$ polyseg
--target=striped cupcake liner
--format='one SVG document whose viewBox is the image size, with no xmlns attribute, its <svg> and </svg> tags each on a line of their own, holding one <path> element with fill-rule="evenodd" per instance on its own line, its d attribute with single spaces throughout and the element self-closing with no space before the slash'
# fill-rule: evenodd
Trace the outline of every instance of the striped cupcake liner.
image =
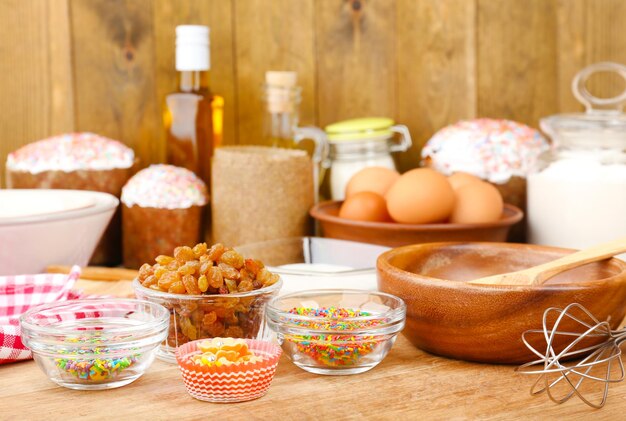
<svg viewBox="0 0 626 421">
<path fill-rule="evenodd" d="M 176 359 L 180 368 L 185 386 L 189 394 L 196 399 L 212 402 L 238 402 L 256 399 L 266 394 L 273 379 L 282 350 L 279 346 L 269 342 L 250 339 L 245 339 L 249 349 L 256 355 L 263 357 L 263 361 L 246 364 L 211 367 L 195 364 L 189 357 L 201 353 L 197 346 L 202 340 L 193 341 L 176 348 Z"/>
</svg>

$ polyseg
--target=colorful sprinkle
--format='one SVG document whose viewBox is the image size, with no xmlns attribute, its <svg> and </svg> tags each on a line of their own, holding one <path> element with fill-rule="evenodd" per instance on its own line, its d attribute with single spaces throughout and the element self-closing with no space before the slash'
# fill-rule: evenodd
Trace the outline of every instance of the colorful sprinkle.
<svg viewBox="0 0 626 421">
<path fill-rule="evenodd" d="M 122 190 L 121 200 L 128 207 L 135 206 L 171 209 L 181 209 L 193 206 L 204 206 L 208 200 L 207 186 L 192 172 L 186 169 L 174 166 L 160 164 L 151 166 L 139 172 L 129 180 Z"/>
<path fill-rule="evenodd" d="M 463 171 L 494 183 L 505 183 L 513 176 L 526 177 L 532 170 L 539 155 L 549 149 L 549 144 L 538 131 L 528 126 L 508 120 L 500 120 L 483 118 L 479 119 L 461 121 L 440 130 L 429 140 L 422 150 L 422 158 L 431 160 L 430 165 L 438 171 L 448 175 L 454 172 Z"/>
<path fill-rule="evenodd" d="M 371 335 L 355 334 L 351 332 L 365 330 L 385 323 L 384 319 L 368 318 L 360 320 L 357 318 L 371 316 L 371 313 L 345 308 L 331 307 L 314 308 L 299 307 L 289 310 L 290 314 L 305 316 L 319 320 L 296 320 L 290 319 L 290 323 L 299 327 L 314 330 L 332 331 L 332 334 L 299 335 L 285 335 L 285 340 L 295 344 L 299 352 L 308 356 L 317 362 L 329 366 L 348 366 L 357 364 L 361 358 L 375 350 L 383 340 Z M 338 330 L 346 333 L 337 334 Z"/>
<path fill-rule="evenodd" d="M 88 345 L 79 349 L 73 349 L 70 351 L 59 351 L 59 353 L 68 354 L 68 358 L 56 358 L 55 361 L 56 366 L 71 376 L 79 379 L 99 382 L 114 378 L 121 372 L 135 364 L 142 355 L 129 350 L 130 354 L 127 356 L 111 358 L 106 358 L 106 355 L 113 352 L 109 347 L 96 345 L 106 341 L 102 337 L 86 337 L 84 338 L 72 338 L 66 339 L 66 343 L 79 344 L 83 343 Z M 99 358 L 93 358 L 93 355 L 103 355 Z M 91 358 L 81 358 L 87 354 Z M 114 352 L 118 353 L 121 351 L 117 350 Z"/>
<path fill-rule="evenodd" d="M 8 155 L 6 165 L 9 170 L 27 172 L 35 174 L 47 171 L 61 171 L 68 172 L 80 170 L 109 170 L 119 168 L 130 168 L 133 164 L 135 159 L 133 150 L 117 141 L 91 133 L 69 133 L 31 143 Z"/>
</svg>

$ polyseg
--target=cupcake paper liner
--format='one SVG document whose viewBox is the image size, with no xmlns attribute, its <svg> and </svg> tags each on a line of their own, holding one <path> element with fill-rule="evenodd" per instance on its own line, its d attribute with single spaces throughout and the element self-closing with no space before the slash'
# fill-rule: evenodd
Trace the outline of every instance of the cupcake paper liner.
<svg viewBox="0 0 626 421">
<path fill-rule="evenodd" d="M 273 379 L 282 350 L 278 345 L 268 342 L 249 339 L 245 339 L 249 349 L 256 355 L 263 357 L 263 361 L 247 364 L 216 366 L 211 367 L 195 364 L 189 357 L 200 352 L 197 344 L 203 340 L 190 342 L 177 348 L 176 357 L 186 389 L 191 396 L 200 400 L 212 402 L 237 402 L 255 399 L 265 395 Z"/>
</svg>

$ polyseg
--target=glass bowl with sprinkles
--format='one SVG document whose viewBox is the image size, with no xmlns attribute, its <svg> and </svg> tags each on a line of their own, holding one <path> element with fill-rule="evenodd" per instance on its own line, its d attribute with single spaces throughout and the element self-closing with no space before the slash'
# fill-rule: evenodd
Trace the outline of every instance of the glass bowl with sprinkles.
<svg viewBox="0 0 626 421">
<path fill-rule="evenodd" d="M 286 354 L 296 366 L 312 373 L 330 375 L 345 375 L 362 373 L 371 369 L 380 363 L 391 349 L 398 333 L 403 329 L 405 323 L 406 309 L 405 303 L 399 298 L 389 294 L 379 292 L 362 290 L 332 290 L 313 290 L 284 295 L 274 299 L 268 303 L 266 313 L 269 327 L 276 332 L 278 340 Z"/>
<path fill-rule="evenodd" d="M 161 305 L 140 300 L 104 298 L 65 301 L 36 307 L 25 313 L 20 319 L 22 331 L 22 342 L 31 349 L 35 361 L 49 379 L 61 386 L 79 390 L 94 390 L 116 388 L 130 383 L 142 376 L 153 361 L 158 347 L 167 336 L 169 320 L 169 312 Z"/>
</svg>

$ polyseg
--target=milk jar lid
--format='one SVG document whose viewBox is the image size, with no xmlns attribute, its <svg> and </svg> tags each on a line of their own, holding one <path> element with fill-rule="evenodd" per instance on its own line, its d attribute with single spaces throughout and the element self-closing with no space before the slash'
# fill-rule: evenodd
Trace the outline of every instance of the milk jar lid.
<svg viewBox="0 0 626 421">
<path fill-rule="evenodd" d="M 586 85 L 590 76 L 597 72 L 615 72 L 626 81 L 626 66 L 618 63 L 610 62 L 599 62 L 591 65 L 581 70 L 574 78 L 572 82 L 572 90 L 574 95 L 586 108 L 586 112 L 553 115 L 540 120 L 540 128 L 556 142 L 572 140 L 591 144 L 600 141 L 609 143 L 601 146 L 623 145 L 626 140 L 626 114 L 622 111 L 626 100 L 626 90 L 617 96 L 610 98 L 599 98 L 590 93 Z"/>
<path fill-rule="evenodd" d="M 395 124 L 391 118 L 381 117 L 370 117 L 366 118 L 360 118 L 345 120 L 331 124 L 325 127 L 329 141 L 344 141 L 369 140 L 373 140 L 377 139 L 384 140 L 392 136 L 391 127 Z"/>
</svg>

